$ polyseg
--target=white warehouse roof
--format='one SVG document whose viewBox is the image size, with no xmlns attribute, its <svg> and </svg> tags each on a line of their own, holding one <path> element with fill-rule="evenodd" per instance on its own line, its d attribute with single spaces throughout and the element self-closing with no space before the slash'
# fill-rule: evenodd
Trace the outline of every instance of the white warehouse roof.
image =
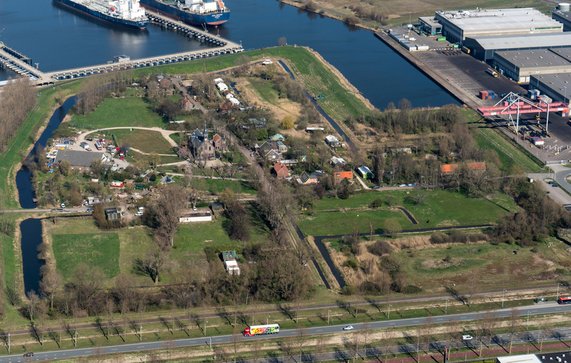
<svg viewBox="0 0 571 363">
<path fill-rule="evenodd" d="M 450 11 L 437 11 L 436 13 L 445 18 L 451 23 L 460 28 L 466 33 L 475 32 L 484 32 L 492 30 L 496 30 L 502 32 L 510 31 L 517 32 L 532 32 L 537 28 L 539 32 L 551 28 L 555 29 L 560 28 L 562 32 L 562 24 L 552 19 L 548 16 L 533 8 L 510 8 L 508 9 L 485 9 Z"/>
<path fill-rule="evenodd" d="M 561 33 L 533 34 L 523 35 L 501 36 L 479 37 L 473 37 L 471 38 L 480 44 L 482 48 L 487 50 L 502 49 L 520 49 L 545 48 L 571 46 L 571 32 L 563 32 Z"/>
<path fill-rule="evenodd" d="M 523 355 L 518 355 L 510 356 L 498 357 L 497 360 L 498 363 L 541 363 L 541 361 L 536 355 L 532 354 L 527 354 Z"/>
</svg>

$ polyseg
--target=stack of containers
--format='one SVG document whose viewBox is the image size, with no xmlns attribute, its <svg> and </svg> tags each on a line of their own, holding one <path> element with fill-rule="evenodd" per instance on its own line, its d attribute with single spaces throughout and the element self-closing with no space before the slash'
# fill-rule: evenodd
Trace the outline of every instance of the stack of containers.
<svg viewBox="0 0 571 363">
<path fill-rule="evenodd" d="M 482 90 L 479 95 L 482 100 L 492 100 L 497 99 L 497 94 L 492 90 Z"/>
</svg>

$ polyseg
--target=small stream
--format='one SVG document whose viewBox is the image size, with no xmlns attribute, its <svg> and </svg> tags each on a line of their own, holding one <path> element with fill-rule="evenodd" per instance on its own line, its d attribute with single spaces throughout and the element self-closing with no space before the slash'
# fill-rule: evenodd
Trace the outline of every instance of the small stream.
<svg viewBox="0 0 571 363">
<path fill-rule="evenodd" d="M 39 285 L 41 276 L 40 270 L 44 263 L 44 261 L 37 258 L 37 250 L 43 241 L 42 236 L 42 228 L 41 219 L 29 218 L 20 223 L 21 241 L 22 261 L 23 267 L 24 289 L 27 295 L 31 291 L 39 292 Z M 26 160 L 35 159 L 37 150 L 46 146 L 47 142 L 53 135 L 67 114 L 77 101 L 75 96 L 67 99 L 52 115 L 46 127 L 26 158 Z M 35 200 L 36 196 L 32 179 L 32 172 L 23 164 L 16 176 L 16 184 L 18 191 L 20 207 L 27 209 L 33 209 L 37 207 Z"/>
</svg>

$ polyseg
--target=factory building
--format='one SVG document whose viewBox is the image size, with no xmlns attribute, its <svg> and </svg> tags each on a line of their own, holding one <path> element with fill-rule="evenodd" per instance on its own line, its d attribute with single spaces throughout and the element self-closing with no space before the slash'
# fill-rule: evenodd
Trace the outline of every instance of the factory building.
<svg viewBox="0 0 571 363">
<path fill-rule="evenodd" d="M 562 32 L 560 33 L 534 34 L 530 35 L 519 35 L 505 36 L 483 37 L 467 38 L 464 42 L 464 46 L 470 50 L 470 52 L 475 58 L 486 61 L 492 61 L 496 52 L 502 51 L 515 50 L 538 49 L 571 47 L 571 32 Z"/>
<path fill-rule="evenodd" d="M 531 75 L 529 85 L 530 89 L 538 89 L 543 94 L 547 95 L 555 101 L 559 101 L 569 103 L 569 101 L 571 90 L 571 73 L 567 73 L 563 74 L 539 75 Z"/>
<path fill-rule="evenodd" d="M 564 30 L 565 31 L 571 31 L 571 4 L 567 3 L 559 3 L 556 8 L 552 13 L 552 18 L 557 21 L 563 24 Z"/>
<path fill-rule="evenodd" d="M 539 75 L 565 73 L 571 73 L 571 62 L 569 58 L 571 54 L 571 47 L 566 48 L 550 49 L 519 50 L 503 51 L 495 52 L 493 66 L 502 74 L 521 84 L 527 84 L 530 80 L 530 76 L 535 75 Z"/>
<path fill-rule="evenodd" d="M 442 26 L 442 33 L 449 41 L 462 43 L 467 37 L 474 38 L 489 36 L 499 36 L 559 33 L 563 32 L 563 25 L 557 21 L 532 8 L 514 8 L 510 9 L 485 9 L 450 11 L 436 11 L 435 18 Z"/>
<path fill-rule="evenodd" d="M 419 17 L 419 27 L 421 31 L 427 34 L 432 36 L 441 35 L 442 33 L 442 25 L 436 21 L 434 17 Z"/>
</svg>

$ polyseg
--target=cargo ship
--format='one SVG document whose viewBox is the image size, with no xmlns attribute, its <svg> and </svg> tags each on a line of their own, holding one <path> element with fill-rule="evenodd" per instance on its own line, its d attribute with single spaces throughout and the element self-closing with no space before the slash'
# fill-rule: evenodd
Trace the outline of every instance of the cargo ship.
<svg viewBox="0 0 571 363">
<path fill-rule="evenodd" d="M 140 6 L 139 0 L 54 0 L 55 4 L 71 9 L 77 12 L 96 19 L 116 25 L 136 29 L 146 29 L 149 21 L 146 15 L 145 9 Z"/>
<path fill-rule="evenodd" d="M 157 11 L 165 15 L 195 26 L 217 26 L 225 23 L 229 20 L 230 14 L 229 9 L 222 0 L 140 0 L 144 6 Z"/>
</svg>

